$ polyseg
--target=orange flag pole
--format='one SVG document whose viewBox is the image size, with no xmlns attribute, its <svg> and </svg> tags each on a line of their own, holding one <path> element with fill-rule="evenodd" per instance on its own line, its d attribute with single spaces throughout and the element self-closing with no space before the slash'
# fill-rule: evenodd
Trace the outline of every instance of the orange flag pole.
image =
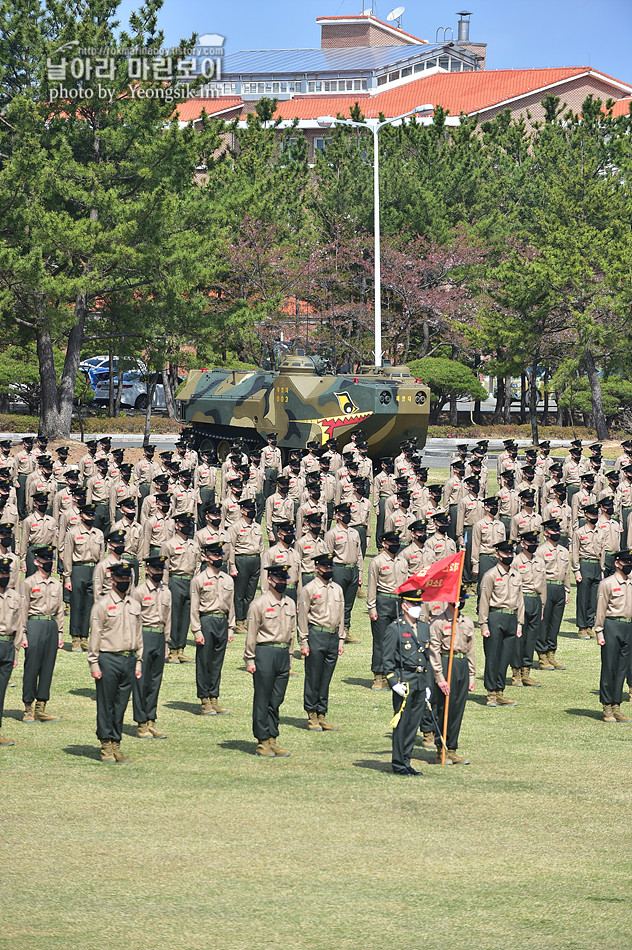
<svg viewBox="0 0 632 950">
<path fill-rule="evenodd" d="M 447 679 L 448 686 L 451 686 L 451 682 L 456 626 L 459 610 L 458 600 L 454 605 L 454 614 L 452 624 L 451 637 L 448 662 Z M 450 694 L 448 693 L 445 697 L 443 726 L 441 754 L 441 765 L 445 764 L 445 757 L 447 736 L 448 718 Z M 464 554 L 460 564 L 459 573 L 458 590 L 460 593 L 464 563 Z"/>
</svg>

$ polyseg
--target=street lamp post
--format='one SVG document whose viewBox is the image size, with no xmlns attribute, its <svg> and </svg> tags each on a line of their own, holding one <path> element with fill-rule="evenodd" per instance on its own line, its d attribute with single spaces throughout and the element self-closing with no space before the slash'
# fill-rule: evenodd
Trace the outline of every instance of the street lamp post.
<svg viewBox="0 0 632 950">
<path fill-rule="evenodd" d="M 380 122 L 376 119 L 372 119 L 361 122 L 349 119 L 341 119 L 330 116 L 319 117 L 317 121 L 320 126 L 327 127 L 334 125 L 340 125 L 368 129 L 373 135 L 374 229 L 375 300 L 374 307 L 375 367 L 382 367 L 382 330 L 381 307 L 381 253 L 380 230 L 380 191 L 379 168 L 379 131 L 385 126 L 394 124 L 410 116 L 422 113 L 428 114 L 433 112 L 434 108 L 431 104 L 418 106 L 413 109 L 398 116 Z"/>
</svg>

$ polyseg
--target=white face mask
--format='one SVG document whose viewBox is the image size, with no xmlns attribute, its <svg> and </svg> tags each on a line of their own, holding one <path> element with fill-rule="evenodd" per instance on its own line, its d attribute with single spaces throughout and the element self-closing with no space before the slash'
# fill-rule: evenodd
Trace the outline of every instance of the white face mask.
<svg viewBox="0 0 632 950">
<path fill-rule="evenodd" d="M 420 618 L 422 609 L 421 605 L 415 605 L 413 606 L 408 606 L 407 611 L 410 618 L 414 620 L 418 620 Z"/>
</svg>

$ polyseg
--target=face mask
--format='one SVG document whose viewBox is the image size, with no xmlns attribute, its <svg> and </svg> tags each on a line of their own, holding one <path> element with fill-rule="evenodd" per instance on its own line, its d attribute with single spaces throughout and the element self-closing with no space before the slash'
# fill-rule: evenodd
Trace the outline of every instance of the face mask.
<svg viewBox="0 0 632 950">
<path fill-rule="evenodd" d="M 325 583 L 330 582 L 333 577 L 333 570 L 328 568 L 320 570 L 320 576 Z"/>
<path fill-rule="evenodd" d="M 459 602 L 459 609 L 461 612 L 464 608 L 466 603 L 466 600 L 465 599 L 461 599 Z"/>
<path fill-rule="evenodd" d="M 40 563 L 40 568 L 46 573 L 50 573 L 52 569 L 53 565 L 53 560 L 42 560 Z"/>
<path fill-rule="evenodd" d="M 290 545 L 295 541 L 296 536 L 294 532 L 285 532 L 281 539 L 285 544 Z"/>
<path fill-rule="evenodd" d="M 0 590 L 6 588 L 9 582 L 9 578 L 10 577 L 6 576 L 4 577 L 0 577 Z"/>
<path fill-rule="evenodd" d="M 351 515 L 349 514 L 344 514 L 340 516 L 341 523 L 345 525 L 351 524 L 350 523 L 351 519 Z"/>
<path fill-rule="evenodd" d="M 604 508 L 602 509 L 603 513 L 604 513 L 611 516 L 614 512 L 614 508 Z"/>
<path fill-rule="evenodd" d="M 152 582 L 157 585 L 162 581 L 163 576 L 163 572 L 148 572 L 148 575 Z"/>
<path fill-rule="evenodd" d="M 416 534 L 413 536 L 415 541 L 420 545 L 424 545 L 428 536 L 425 534 Z"/>
<path fill-rule="evenodd" d="M 399 502 L 399 506 L 405 510 L 409 509 L 410 505 L 410 500 L 408 499 L 401 499 Z"/>
<path fill-rule="evenodd" d="M 256 509 L 254 508 L 244 508 L 243 511 L 243 515 L 248 518 L 253 519 L 254 519 L 256 513 Z M 218 518 L 218 522 L 219 524 L 219 520 Z"/>
<path fill-rule="evenodd" d="M 128 578 L 126 579 L 121 578 L 116 580 L 113 585 L 119 594 L 124 595 L 128 590 L 131 584 L 131 579 Z"/>
<path fill-rule="evenodd" d="M 278 490 L 280 495 L 282 496 L 286 496 L 287 495 L 289 491 L 289 487 L 283 486 L 279 486 Z"/>
<path fill-rule="evenodd" d="M 547 533 L 548 539 L 555 542 L 559 541 L 560 535 L 561 537 L 561 532 L 557 531 L 550 531 Z"/>
<path fill-rule="evenodd" d="M 536 552 L 538 547 L 537 543 L 530 543 L 525 545 L 526 550 L 531 553 L 535 553 Z"/>
<path fill-rule="evenodd" d="M 320 500 L 321 495 L 321 491 L 313 491 L 311 494 L 311 498 L 316 502 Z"/>
<path fill-rule="evenodd" d="M 488 511 L 491 516 L 496 516 L 498 513 L 498 506 L 488 506 Z"/>
<path fill-rule="evenodd" d="M 125 549 L 125 543 L 118 543 L 116 544 L 110 544 L 110 550 L 117 554 L 122 554 Z"/>
<path fill-rule="evenodd" d="M 437 523 L 435 528 L 436 532 L 440 534 L 444 534 L 447 532 L 448 526 L 444 524 L 440 523 Z"/>
<path fill-rule="evenodd" d="M 393 555 L 396 555 L 400 549 L 400 544 L 395 542 L 391 543 L 387 543 L 385 546 L 387 551 Z"/>
<path fill-rule="evenodd" d="M 193 535 L 194 529 L 193 525 L 189 524 L 183 524 L 179 526 L 178 530 L 186 536 L 189 537 Z"/>
<path fill-rule="evenodd" d="M 282 595 L 286 591 L 287 585 L 287 580 L 276 579 L 273 586 L 277 593 Z"/>
<path fill-rule="evenodd" d="M 222 558 L 220 557 L 214 557 L 210 559 L 210 563 L 212 567 L 216 568 L 220 568 L 222 565 Z"/>
<path fill-rule="evenodd" d="M 502 554 L 499 559 L 502 564 L 507 566 L 512 564 L 513 559 L 513 555 L 509 554 Z"/>
<path fill-rule="evenodd" d="M 47 511 L 47 503 L 43 503 L 35 505 L 36 510 L 40 513 L 43 514 Z"/>
<path fill-rule="evenodd" d="M 219 516 L 214 516 L 207 519 L 210 523 L 210 525 L 214 527 L 218 527 L 219 526 L 221 521 L 221 517 Z"/>
<path fill-rule="evenodd" d="M 409 617 L 413 620 L 417 620 L 420 618 L 422 609 L 420 605 L 408 606 L 408 613 Z"/>
<path fill-rule="evenodd" d="M 632 564 L 622 564 L 624 565 L 620 565 L 618 569 L 625 575 L 627 576 L 631 574 L 632 572 Z"/>
<path fill-rule="evenodd" d="M 592 516 L 588 516 L 587 515 L 586 520 L 589 525 L 595 525 L 597 521 L 597 517 Z"/>
<path fill-rule="evenodd" d="M 82 516 L 82 519 L 87 528 L 93 527 L 92 526 L 94 522 L 94 517 L 92 516 Z"/>
</svg>

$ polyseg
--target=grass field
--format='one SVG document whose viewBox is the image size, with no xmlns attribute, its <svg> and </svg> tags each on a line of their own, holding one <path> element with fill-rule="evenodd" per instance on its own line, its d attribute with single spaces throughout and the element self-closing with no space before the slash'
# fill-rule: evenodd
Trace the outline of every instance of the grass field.
<svg viewBox="0 0 632 950">
<path fill-rule="evenodd" d="M 352 628 L 363 642 L 346 647 L 332 683 L 330 718 L 342 727 L 339 733 L 308 733 L 302 705 L 303 665 L 297 659 L 282 710 L 281 743 L 292 751 L 290 759 L 257 759 L 251 732 L 251 682 L 242 662 L 244 636 L 237 636 L 228 649 L 220 697 L 231 715 L 200 719 L 193 664 L 165 668 L 158 723 L 169 733 L 166 740 L 137 740 L 129 706 L 122 747 L 134 758 L 129 765 L 100 765 L 96 738 L 94 691 L 85 656 L 59 652 L 49 710 L 63 716 L 60 723 L 26 725 L 21 720 L 21 662 L 6 700 L 4 734 L 16 740 L 16 747 L 0 750 L 0 784 L 3 794 L 0 950 L 146 950 L 375 950 L 390 947 L 400 950 L 522 950 L 622 950 L 630 945 L 630 775 L 632 726 L 603 724 L 598 701 L 599 652 L 595 642 L 575 639 L 574 593 L 563 626 L 558 655 L 568 670 L 540 674 L 542 689 L 508 688 L 518 707 L 489 709 L 484 707 L 482 644 L 477 642 L 477 688 L 468 700 L 459 747 L 472 759 L 470 766 L 441 766 L 418 744 L 413 763 L 424 772 L 421 778 L 400 778 L 390 774 L 390 694 L 370 692 L 370 628 L 364 600 L 356 601 Z"/>
</svg>

